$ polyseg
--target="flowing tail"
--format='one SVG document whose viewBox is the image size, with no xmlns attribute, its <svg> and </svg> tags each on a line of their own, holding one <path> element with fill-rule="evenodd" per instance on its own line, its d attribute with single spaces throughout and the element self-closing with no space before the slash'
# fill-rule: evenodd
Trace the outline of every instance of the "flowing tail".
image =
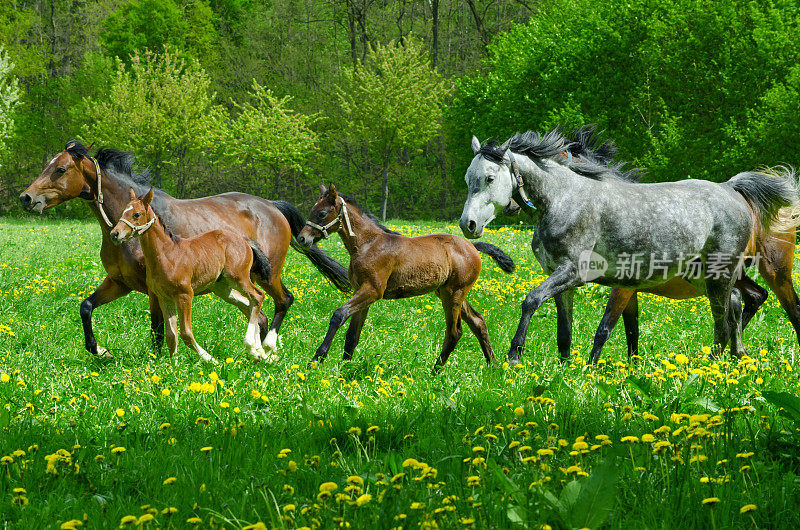
<svg viewBox="0 0 800 530">
<path fill-rule="evenodd" d="M 495 260 L 499 267 L 506 273 L 512 273 L 515 269 L 515 265 L 511 257 L 509 256 L 499 248 L 491 244 L 480 242 L 473 243 L 474 247 L 480 252 L 486 254 Z"/>
<path fill-rule="evenodd" d="M 779 166 L 756 172 L 745 172 L 737 174 L 726 183 L 743 196 L 758 217 L 764 230 L 771 232 L 789 231 L 795 229 L 800 223 L 800 195 L 798 189 L 798 185 L 793 167 Z"/>
<path fill-rule="evenodd" d="M 247 237 L 247 241 L 253 253 L 253 263 L 251 267 L 251 273 L 255 274 L 261 277 L 263 281 L 268 282 L 271 277 L 271 263 L 266 255 L 255 240 Z"/>
<path fill-rule="evenodd" d="M 297 244 L 295 238 L 302 229 L 306 221 L 298 209 L 294 206 L 286 201 L 277 200 L 272 202 L 285 217 L 289 223 L 293 237 L 291 243 L 292 248 L 304 254 L 314 266 L 342 292 L 352 292 L 352 287 L 348 278 L 347 269 L 326 254 L 314 244 L 308 250 Z"/>
</svg>

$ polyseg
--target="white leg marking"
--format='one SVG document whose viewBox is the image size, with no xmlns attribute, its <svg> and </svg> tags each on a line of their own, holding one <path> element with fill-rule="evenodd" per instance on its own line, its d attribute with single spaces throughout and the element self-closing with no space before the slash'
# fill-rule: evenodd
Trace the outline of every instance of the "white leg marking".
<svg viewBox="0 0 800 530">
<path fill-rule="evenodd" d="M 229 296 L 229 298 L 234 300 L 242 304 L 249 305 L 249 300 L 243 295 L 238 291 L 234 289 L 231 289 Z"/>
<path fill-rule="evenodd" d="M 202 346 L 197 345 L 197 352 L 202 359 L 207 362 L 210 362 L 217 365 L 217 361 L 201 347 Z"/>
<path fill-rule="evenodd" d="M 278 336 L 275 330 L 269 330 L 269 331 L 262 344 L 263 344 L 264 348 L 274 353 L 277 349 L 277 344 Z"/>
</svg>

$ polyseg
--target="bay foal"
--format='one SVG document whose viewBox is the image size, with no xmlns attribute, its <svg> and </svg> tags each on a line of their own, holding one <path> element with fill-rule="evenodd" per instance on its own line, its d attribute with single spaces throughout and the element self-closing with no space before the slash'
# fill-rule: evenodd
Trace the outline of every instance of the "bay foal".
<svg viewBox="0 0 800 530">
<path fill-rule="evenodd" d="M 435 234 L 409 238 L 389 230 L 350 200 L 339 194 L 333 185 L 328 189 L 321 185 L 322 196 L 315 204 L 305 226 L 297 236 L 298 243 L 307 247 L 337 231 L 351 257 L 348 273 L 349 279 L 355 290 L 353 297 L 334 312 L 325 338 L 311 361 L 321 362 L 327 355 L 336 332 L 348 318 L 352 317 L 345 339 L 344 359 L 350 359 L 357 344 L 370 306 L 378 300 L 407 298 L 434 291 L 442 302 L 446 320 L 445 338 L 440 355 L 434 367 L 435 372 L 444 365 L 462 335 L 461 319 L 465 321 L 480 343 L 487 364 L 494 363 L 494 355 L 484 318 L 466 300 L 468 293 L 477 280 L 481 269 L 480 251 L 492 257 L 504 272 L 514 272 L 513 260 L 497 247 L 484 243 L 473 244 L 461 237 L 445 234 Z"/>
<path fill-rule="evenodd" d="M 121 218 L 110 234 L 113 241 L 120 243 L 139 236 L 146 266 L 146 281 L 149 292 L 156 296 L 165 320 L 166 339 L 171 357 L 177 349 L 177 320 L 180 324 L 180 335 L 185 344 L 196 351 L 204 361 L 217 363 L 193 338 L 191 317 L 192 299 L 197 294 L 211 292 L 240 309 L 249 320 L 244 342 L 249 354 L 256 361 L 263 359 L 275 360 L 274 354 L 267 356 L 260 342 L 258 320 L 265 293 L 254 284 L 250 274 L 269 279 L 271 273 L 269 261 L 256 242 L 229 231 L 214 230 L 186 239 L 174 238 L 166 229 L 152 209 L 153 188 L 139 200 L 132 187 L 129 193 L 130 201 L 124 209 Z"/>
</svg>

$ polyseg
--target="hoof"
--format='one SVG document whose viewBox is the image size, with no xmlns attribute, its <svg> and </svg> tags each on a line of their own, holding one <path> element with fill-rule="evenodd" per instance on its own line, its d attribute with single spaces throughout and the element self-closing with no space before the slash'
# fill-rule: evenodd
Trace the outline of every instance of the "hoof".
<svg viewBox="0 0 800 530">
<path fill-rule="evenodd" d="M 521 363 L 518 357 L 509 355 L 507 359 L 508 364 L 511 366 L 516 366 L 521 364 Z"/>
<path fill-rule="evenodd" d="M 107 349 L 101 346 L 97 346 L 97 350 L 96 357 L 103 359 L 113 359 L 114 357 Z"/>
</svg>

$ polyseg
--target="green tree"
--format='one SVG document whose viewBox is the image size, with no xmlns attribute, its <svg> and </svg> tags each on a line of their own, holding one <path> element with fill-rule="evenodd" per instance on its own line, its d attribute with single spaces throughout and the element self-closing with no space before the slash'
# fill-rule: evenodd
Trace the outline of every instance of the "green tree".
<svg viewBox="0 0 800 530">
<path fill-rule="evenodd" d="M 215 157 L 227 159 L 232 166 L 238 166 L 258 182 L 251 183 L 250 189 L 264 187 L 259 185 L 264 171 L 271 173 L 273 182 L 272 190 L 274 195 L 281 179 L 291 172 L 301 173 L 318 152 L 317 135 L 310 127 L 317 117 L 295 112 L 288 107 L 292 99 L 288 96 L 278 99 L 272 92 L 253 81 L 249 100 L 241 104 L 231 101 L 236 117 L 232 118 L 224 107 L 217 107 L 210 113 L 211 125 L 202 141 L 205 151 L 214 153 Z"/>
<path fill-rule="evenodd" d="M 213 21 L 214 13 L 206 0 L 189 0 L 180 4 L 174 0 L 128 0 L 120 9 L 108 17 L 104 24 L 104 31 L 101 38 L 104 49 L 111 55 L 125 60 L 137 50 L 159 50 L 167 45 L 186 53 L 206 64 L 212 64 L 216 58 L 215 42 L 217 34 Z"/>
<path fill-rule="evenodd" d="M 792 82 L 787 79 L 800 58 L 796 42 L 800 42 L 800 12 L 795 1 L 754 2 L 743 0 L 727 2 L 702 2 L 695 0 L 631 0 L 622 10 L 615 0 L 557 0 L 545 6 L 525 25 L 518 25 L 492 42 L 486 71 L 460 80 L 454 104 L 448 109 L 447 122 L 460 147 L 458 167 L 464 167 L 472 155 L 469 146 L 469 135 L 504 137 L 522 129 L 540 130 L 559 124 L 566 128 L 595 121 L 619 144 L 622 155 L 648 168 L 649 180 L 676 180 L 692 177 L 722 180 L 743 169 L 795 159 L 800 155 L 796 142 L 782 142 L 782 158 L 774 161 L 751 141 L 758 118 L 764 126 L 780 116 L 791 116 Z M 781 100 L 779 109 L 769 107 Z"/>
<path fill-rule="evenodd" d="M 87 111 L 92 120 L 84 128 L 84 136 L 95 141 L 133 150 L 150 163 L 154 171 L 156 185 L 161 186 L 163 165 L 171 163 L 183 150 L 198 148 L 198 139 L 205 135 L 209 124 L 208 116 L 213 113 L 213 95 L 210 91 L 211 79 L 195 60 L 182 59 L 175 50 L 165 49 L 163 53 L 157 54 L 148 50 L 132 56 L 130 68 L 118 58 L 108 98 L 85 100 Z M 179 191 L 182 183 L 175 183 Z"/>
<path fill-rule="evenodd" d="M 442 108 L 447 92 L 445 84 L 430 64 L 424 53 L 420 44 L 408 38 L 403 45 L 391 42 L 386 45 L 371 46 L 363 62 L 359 61 L 356 67 L 344 69 L 345 81 L 338 91 L 345 129 L 351 137 L 366 144 L 379 159 L 380 165 L 382 198 L 381 217 L 385 221 L 389 191 L 389 172 L 391 163 L 402 151 L 419 149 L 436 136 L 441 126 Z"/>
</svg>

